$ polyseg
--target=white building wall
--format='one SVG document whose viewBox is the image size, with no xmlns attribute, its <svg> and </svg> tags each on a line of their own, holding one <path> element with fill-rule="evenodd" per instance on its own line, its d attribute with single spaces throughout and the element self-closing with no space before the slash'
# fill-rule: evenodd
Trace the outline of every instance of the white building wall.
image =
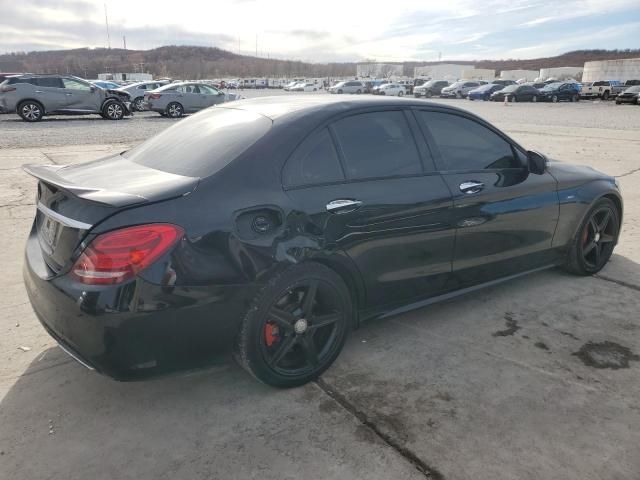
<svg viewBox="0 0 640 480">
<path fill-rule="evenodd" d="M 563 80 L 571 78 L 574 78 L 579 75 L 583 72 L 583 67 L 555 67 L 551 68 L 544 68 L 540 70 L 538 78 L 544 81 L 550 78 L 555 78 L 559 80 Z"/>
<path fill-rule="evenodd" d="M 484 69 L 468 68 L 463 71 L 462 78 L 469 80 L 482 80 L 489 81 L 495 79 L 495 70 L 491 69 Z"/>
<path fill-rule="evenodd" d="M 628 59 L 600 61 L 585 62 L 582 82 L 592 82 L 604 80 L 618 80 L 624 82 L 628 80 L 640 79 L 640 58 Z"/>
<path fill-rule="evenodd" d="M 403 65 L 379 63 L 370 63 L 366 64 L 358 64 L 356 75 L 359 78 L 365 77 L 366 78 L 387 78 L 393 76 L 401 76 L 403 73 Z"/>
<path fill-rule="evenodd" d="M 500 72 L 500 78 L 506 80 L 512 80 L 516 81 L 517 80 L 524 79 L 527 81 L 534 81 L 539 75 L 539 71 L 527 70 L 505 70 Z"/>
<path fill-rule="evenodd" d="M 129 81 L 136 82 L 149 81 L 153 80 L 153 75 L 146 73 L 102 73 L 98 75 L 98 79 L 105 81 Z"/>
<path fill-rule="evenodd" d="M 463 78 L 463 72 L 468 69 L 472 69 L 474 66 L 455 64 L 439 64 L 435 65 L 431 65 L 420 67 L 416 67 L 414 70 L 414 77 L 418 78 L 421 77 L 429 78 L 439 80 L 443 80 L 454 81 Z"/>
</svg>

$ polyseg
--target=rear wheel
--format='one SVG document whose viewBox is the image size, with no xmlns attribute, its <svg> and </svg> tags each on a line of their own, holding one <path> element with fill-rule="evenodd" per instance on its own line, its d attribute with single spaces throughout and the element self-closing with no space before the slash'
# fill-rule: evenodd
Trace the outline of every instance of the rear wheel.
<svg viewBox="0 0 640 480">
<path fill-rule="evenodd" d="M 362 92 L 359 88 L 356 92 L 356 94 L 361 94 Z"/>
<path fill-rule="evenodd" d="M 432 96 L 432 92 L 428 90 L 425 93 L 425 97 L 427 98 L 431 98 Z"/>
<path fill-rule="evenodd" d="M 36 122 L 41 120 L 44 114 L 44 109 L 40 103 L 35 101 L 25 101 L 20 103 L 17 109 L 18 114 L 24 121 L 31 122 Z"/>
<path fill-rule="evenodd" d="M 136 97 L 133 102 L 133 106 L 136 111 L 140 111 L 140 112 L 144 110 L 144 98 L 142 97 Z"/>
<path fill-rule="evenodd" d="M 535 103 L 537 102 L 537 96 L 534 95 L 532 98 L 532 102 Z"/>
<path fill-rule="evenodd" d="M 401 97 L 405 94 L 404 93 L 403 91 L 399 91 L 398 94 L 399 97 Z"/>
<path fill-rule="evenodd" d="M 337 92 L 338 94 L 342 94 L 343 92 L 342 88 L 341 90 L 340 88 Z"/>
<path fill-rule="evenodd" d="M 604 100 L 608 100 L 610 95 L 609 91 L 605 91 L 602 96 L 603 101 Z"/>
<path fill-rule="evenodd" d="M 618 237 L 619 229 L 619 213 L 615 204 L 606 197 L 598 201 L 590 211 L 581 225 L 569 251 L 566 268 L 569 272 L 579 275 L 592 275 L 601 270 L 611 257 Z"/>
<path fill-rule="evenodd" d="M 456 94 L 456 96 L 458 99 L 462 99 L 463 97 L 462 92 L 458 91 Z"/>
<path fill-rule="evenodd" d="M 183 116 L 184 112 L 183 106 L 179 103 L 175 102 L 172 102 L 167 106 L 166 111 L 167 116 L 173 118 L 179 118 Z"/>
<path fill-rule="evenodd" d="M 553 95 L 551 99 L 553 103 L 557 103 L 558 101 L 558 97 L 557 95 Z"/>
<path fill-rule="evenodd" d="M 351 324 L 352 306 L 348 290 L 341 277 L 325 266 L 313 263 L 291 267 L 272 280 L 257 297 L 243 321 L 236 347 L 236 360 L 249 372 L 262 382 L 279 387 L 291 387 L 301 385 L 317 377 L 328 368 L 338 355 L 344 344 Z"/>
<path fill-rule="evenodd" d="M 105 103 L 102 110 L 102 114 L 103 118 L 110 120 L 121 120 L 124 116 L 124 106 L 118 101 L 113 100 Z"/>
<path fill-rule="evenodd" d="M 517 97 L 514 95 L 513 94 L 510 98 L 510 100 L 512 103 L 516 103 L 517 101 Z"/>
<path fill-rule="evenodd" d="M 571 98 L 571 102 L 577 102 L 578 100 L 577 95 L 572 95 Z"/>
</svg>

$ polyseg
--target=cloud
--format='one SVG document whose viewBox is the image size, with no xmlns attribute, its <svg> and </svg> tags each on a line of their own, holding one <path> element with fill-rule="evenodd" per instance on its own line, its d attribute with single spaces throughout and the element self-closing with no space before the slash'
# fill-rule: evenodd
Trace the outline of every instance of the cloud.
<svg viewBox="0 0 640 480">
<path fill-rule="evenodd" d="M 223 4 L 199 0 L 183 5 L 157 0 L 152 4 L 127 0 L 25 0 L 11 3 L 11 8 L 4 8 L 0 17 L 0 52 L 85 47 L 105 47 L 107 43 L 103 2 L 107 2 L 112 46 L 120 46 L 125 35 L 129 49 L 146 49 L 168 44 L 212 46 L 254 55 L 257 41 L 259 55 L 309 61 L 354 61 L 370 58 L 398 61 L 410 60 L 463 59 L 502 58 L 554 54 L 571 49 L 637 47 L 628 43 L 640 37 L 640 30 L 628 25 L 640 19 L 640 4 L 635 0 L 608 0 L 606 8 L 597 0 L 566 0 L 560 10 L 552 0 L 450 0 L 425 4 L 423 0 L 404 0 L 393 9 L 363 8 L 362 3 L 332 0 L 302 8 L 298 0 L 281 0 L 277 3 L 249 0 L 229 0 Z"/>
</svg>

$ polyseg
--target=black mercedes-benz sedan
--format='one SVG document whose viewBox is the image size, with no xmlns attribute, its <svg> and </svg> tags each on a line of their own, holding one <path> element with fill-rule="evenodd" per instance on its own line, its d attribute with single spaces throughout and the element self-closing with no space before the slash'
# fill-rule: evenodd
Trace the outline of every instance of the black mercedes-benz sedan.
<svg viewBox="0 0 640 480">
<path fill-rule="evenodd" d="M 122 380 L 208 364 L 232 351 L 240 364 L 261 381 L 278 386 L 297 386 L 321 374 L 337 357 L 350 329 L 369 319 L 388 316 L 541 269 L 560 265 L 579 276 L 597 273 L 609 259 L 617 241 L 622 217 L 622 198 L 615 179 L 589 168 L 549 161 L 541 154 L 528 151 L 495 127 L 464 110 L 418 100 L 390 98 L 298 97 L 293 96 L 240 101 L 213 107 L 186 119 L 122 154 L 78 165 L 28 165 L 26 171 L 37 178 L 37 214 L 27 243 L 24 278 L 32 306 L 43 325 L 68 353 L 90 368 Z"/>
</svg>

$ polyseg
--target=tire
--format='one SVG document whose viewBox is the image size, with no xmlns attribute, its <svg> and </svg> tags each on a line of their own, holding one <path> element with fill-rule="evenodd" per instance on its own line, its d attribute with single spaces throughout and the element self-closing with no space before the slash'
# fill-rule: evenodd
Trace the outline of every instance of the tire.
<svg viewBox="0 0 640 480">
<path fill-rule="evenodd" d="M 171 118 L 179 118 L 183 116 L 184 114 L 184 109 L 182 105 L 180 103 L 176 102 L 172 102 L 167 105 L 166 112 L 167 116 Z"/>
<path fill-rule="evenodd" d="M 610 95 L 609 91 L 605 91 L 602 96 L 602 100 L 608 100 Z"/>
<path fill-rule="evenodd" d="M 537 97 L 535 94 L 532 98 L 532 102 L 535 103 L 537 103 Z"/>
<path fill-rule="evenodd" d="M 620 226 L 619 213 L 615 204 L 609 198 L 602 198 L 595 203 L 586 216 L 573 239 L 569 250 L 565 269 L 571 273 L 585 276 L 595 274 L 601 270 L 611 257 L 618 237 Z"/>
<path fill-rule="evenodd" d="M 315 263 L 303 263 L 289 268 L 274 277 L 255 298 L 242 323 L 235 347 L 235 358 L 241 366 L 261 382 L 277 387 L 287 388 L 302 385 L 318 377 L 331 365 L 341 351 L 351 326 L 353 308 L 348 289 L 341 277 L 325 266 Z"/>
<path fill-rule="evenodd" d="M 132 105 L 134 110 L 141 112 L 145 110 L 143 105 L 144 99 L 143 97 L 137 97 L 133 100 Z"/>
<path fill-rule="evenodd" d="M 416 98 L 420 98 L 420 94 L 414 94 L 415 99 Z"/>
<path fill-rule="evenodd" d="M 359 88 L 356 92 L 356 94 L 361 94 L 362 93 L 360 89 Z"/>
<path fill-rule="evenodd" d="M 573 103 L 577 102 L 577 97 L 576 95 L 572 95 L 570 101 Z"/>
<path fill-rule="evenodd" d="M 341 90 L 340 88 L 337 92 L 338 94 L 342 94 L 343 92 L 342 88 Z"/>
<path fill-rule="evenodd" d="M 25 121 L 31 123 L 41 121 L 44 115 L 44 108 L 39 102 L 35 101 L 28 100 L 20 103 L 17 108 L 17 112 L 20 117 Z"/>
<path fill-rule="evenodd" d="M 559 99 L 557 95 L 553 95 L 551 99 L 551 100 L 553 103 L 557 103 Z"/>
<path fill-rule="evenodd" d="M 516 103 L 517 101 L 517 97 L 514 95 L 510 97 L 510 102 L 512 103 Z"/>
<path fill-rule="evenodd" d="M 102 114 L 103 118 L 116 121 L 120 120 L 124 117 L 125 109 L 123 104 L 115 100 L 111 100 L 104 103 L 102 110 Z"/>
<path fill-rule="evenodd" d="M 425 94 L 425 98 L 431 98 L 432 96 L 432 92 L 430 91 L 426 91 Z"/>
<path fill-rule="evenodd" d="M 403 91 L 399 91 L 398 94 L 399 97 L 401 97 L 405 94 L 404 93 Z"/>
<path fill-rule="evenodd" d="M 457 93 L 456 91 L 456 96 L 458 99 L 462 99 L 463 97 L 462 92 L 458 91 Z"/>
</svg>

